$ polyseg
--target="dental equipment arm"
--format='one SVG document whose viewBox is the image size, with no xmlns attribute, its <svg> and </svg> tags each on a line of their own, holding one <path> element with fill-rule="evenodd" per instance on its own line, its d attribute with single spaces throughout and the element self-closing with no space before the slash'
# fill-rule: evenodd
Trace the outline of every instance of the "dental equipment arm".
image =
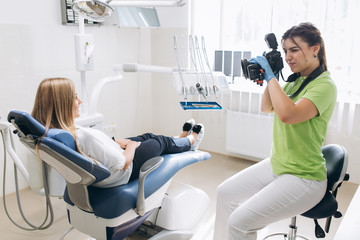
<svg viewBox="0 0 360 240">
<path fill-rule="evenodd" d="M 176 68 L 172 67 L 155 66 L 149 65 L 145 65 L 134 63 L 129 63 L 127 64 L 122 64 L 122 66 L 117 65 L 117 69 L 122 68 L 123 71 L 126 72 L 145 72 L 158 73 L 162 73 L 166 74 L 168 73 L 172 73 L 176 72 Z"/>
<path fill-rule="evenodd" d="M 116 73 L 118 74 L 108 77 L 106 77 L 102 79 L 95 85 L 91 94 L 90 102 L 90 106 L 89 113 L 91 114 L 95 114 L 96 112 L 97 104 L 99 100 L 100 93 L 104 86 L 108 84 L 120 81 L 124 78 L 123 77 L 120 73 Z M 114 70 L 118 68 L 113 67 L 115 68 Z"/>
<path fill-rule="evenodd" d="M 197 82 L 196 87 L 199 93 L 203 96 L 206 101 L 207 101 L 206 94 L 205 90 L 204 89 L 199 82 L 198 84 Z"/>
<path fill-rule="evenodd" d="M 201 85 L 200 80 L 200 76 L 198 66 L 197 67 L 198 62 L 200 63 L 201 59 L 199 57 L 199 61 L 198 61 L 196 60 L 197 56 L 196 51 L 196 45 L 193 36 L 190 35 L 189 38 L 189 49 L 193 66 L 194 66 L 196 72 L 197 80 L 196 89 L 199 93 L 199 94 L 203 96 L 206 101 L 207 101 L 206 97 L 208 94 L 208 92 L 206 90 L 206 83 L 204 78 L 205 86 L 205 91 L 204 89 Z"/>
<path fill-rule="evenodd" d="M 203 55 L 204 57 L 208 68 L 213 82 L 213 90 L 215 94 L 216 98 L 218 98 L 218 93 L 219 89 L 216 85 L 215 83 L 215 79 L 209 62 L 206 50 L 205 41 L 204 37 L 202 35 L 202 45 Z"/>
<path fill-rule="evenodd" d="M 155 1 L 125 1 L 119 0 L 115 1 L 109 0 L 74 0 L 72 6 L 73 10 L 81 16 L 85 18 L 93 21 L 100 22 L 105 21 L 105 19 L 111 15 L 116 10 L 112 7 L 114 6 L 140 7 L 180 7 L 184 6 L 187 2 L 187 0 L 177 0 Z"/>
<path fill-rule="evenodd" d="M 174 35 L 174 49 L 175 57 L 177 65 L 180 78 L 182 86 L 182 92 L 184 96 L 184 99 L 187 100 L 188 96 L 188 92 L 185 83 L 184 78 L 183 76 L 180 62 L 179 53 L 177 39 L 176 35 Z"/>
<path fill-rule="evenodd" d="M 210 90 L 208 86 L 208 83 L 205 71 L 203 64 L 202 55 L 201 56 L 199 45 L 197 36 L 194 37 L 195 41 L 195 52 L 198 59 L 199 66 L 201 71 L 201 74 L 203 78 L 203 82 L 205 85 L 203 89 L 204 89 L 206 97 L 208 95 Z"/>
<path fill-rule="evenodd" d="M 187 0 L 178 0 L 158 1 L 125 1 L 120 0 L 116 1 L 109 1 L 110 5 L 113 6 L 129 6 L 148 7 L 152 7 L 156 6 L 161 7 L 180 7 L 184 6 L 187 2 Z"/>
<path fill-rule="evenodd" d="M 198 69 L 197 64 L 196 58 L 195 47 L 194 41 L 192 36 L 190 34 L 189 39 L 189 50 L 191 58 L 192 65 L 194 66 L 196 73 L 197 78 L 197 82 L 200 83 L 200 78 Z"/>
</svg>

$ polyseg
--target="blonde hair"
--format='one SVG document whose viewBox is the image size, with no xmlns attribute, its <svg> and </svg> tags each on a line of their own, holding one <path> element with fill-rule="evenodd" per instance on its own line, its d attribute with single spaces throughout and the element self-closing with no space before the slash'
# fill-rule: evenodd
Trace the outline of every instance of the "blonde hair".
<svg viewBox="0 0 360 240">
<path fill-rule="evenodd" d="M 66 78 L 47 78 L 42 81 L 39 86 L 37 90 L 34 106 L 31 114 L 34 118 L 45 126 L 46 131 L 50 128 L 58 128 L 66 130 L 70 132 L 76 140 L 76 130 L 75 126 L 74 121 L 73 109 L 76 97 L 76 92 L 74 83 L 70 80 Z"/>
<path fill-rule="evenodd" d="M 89 158 L 87 155 L 82 152 L 78 145 L 76 134 L 76 128 L 74 120 L 74 105 L 76 98 L 76 93 L 75 84 L 70 80 L 66 78 L 47 78 L 40 83 L 38 87 L 33 108 L 31 115 L 38 121 L 45 126 L 46 131 L 44 135 L 40 137 L 40 139 L 45 136 L 50 128 L 56 128 L 65 130 L 71 133 L 75 140 L 77 151 L 83 155 Z M 38 141 L 37 148 L 37 154 L 39 157 L 38 145 L 40 141 Z M 99 163 L 94 159 L 90 158 L 97 164 Z"/>
</svg>

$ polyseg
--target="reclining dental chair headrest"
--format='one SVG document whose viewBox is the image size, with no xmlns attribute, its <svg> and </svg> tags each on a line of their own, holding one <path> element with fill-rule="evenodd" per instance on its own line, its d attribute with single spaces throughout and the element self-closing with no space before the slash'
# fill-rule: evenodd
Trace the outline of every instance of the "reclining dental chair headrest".
<svg viewBox="0 0 360 240">
<path fill-rule="evenodd" d="M 94 183 L 98 182 L 110 176 L 110 172 L 105 166 L 101 164 L 97 165 L 91 160 L 85 156 L 76 151 L 76 145 L 75 140 L 71 133 L 65 130 L 61 129 L 49 129 L 45 136 L 40 141 L 40 147 L 45 151 L 54 151 L 59 154 L 58 158 L 61 156 L 67 158 L 69 162 L 75 163 L 75 164 L 94 176 L 96 179 Z M 8 116 L 8 121 L 14 124 L 20 133 L 20 138 L 23 138 L 35 140 L 35 144 L 37 139 L 45 134 L 46 130 L 44 126 L 35 119 L 28 113 L 17 110 L 12 110 Z M 31 148 L 34 148 L 34 143 L 29 144 L 23 143 Z"/>
<path fill-rule="evenodd" d="M 9 114 L 8 116 L 8 120 L 9 122 L 14 124 L 18 130 L 22 132 L 25 136 L 31 135 L 35 138 L 37 138 L 45 134 L 46 129 L 45 128 L 42 124 L 37 121 L 29 114 L 28 113 L 16 110 L 12 110 Z"/>
<path fill-rule="evenodd" d="M 26 136 L 31 136 L 32 139 L 36 139 L 44 135 L 46 131 L 46 128 L 29 114 L 28 113 L 16 110 L 12 110 L 8 116 L 8 121 L 14 124 L 18 130 Z M 46 137 L 49 137 L 64 144 L 74 150 L 76 150 L 76 144 L 74 139 L 72 135 L 68 132 L 62 129 L 49 129 L 47 133 L 46 132 Z"/>
</svg>

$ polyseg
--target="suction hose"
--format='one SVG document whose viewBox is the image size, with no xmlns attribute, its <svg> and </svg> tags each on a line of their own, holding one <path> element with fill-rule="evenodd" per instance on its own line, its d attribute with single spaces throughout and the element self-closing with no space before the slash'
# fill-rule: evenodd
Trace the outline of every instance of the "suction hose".
<svg viewBox="0 0 360 240">
<path fill-rule="evenodd" d="M 22 209 L 18 184 L 17 166 L 14 163 L 14 171 L 15 185 L 17 201 L 19 210 L 21 215 L 23 219 L 29 227 L 25 227 L 21 226 L 13 220 L 8 212 L 6 201 L 5 192 L 6 184 L 6 150 L 5 141 L 4 130 L 9 130 L 9 128 L 0 131 L 2 136 L 4 155 L 3 159 L 4 159 L 3 182 L 3 203 L 6 214 L 11 222 L 15 225 L 21 229 L 29 231 L 40 230 L 44 230 L 48 228 L 52 225 L 54 219 L 54 215 L 52 206 L 51 201 L 49 195 L 49 191 L 47 179 L 46 163 L 42 161 L 42 169 L 43 175 L 44 189 L 46 200 L 46 215 L 44 221 L 38 226 L 36 226 L 29 221 L 26 217 Z M 11 143 L 13 146 L 13 142 L 11 138 Z M 50 213 L 50 219 L 48 219 Z M 49 222 L 46 224 L 48 220 Z"/>
</svg>

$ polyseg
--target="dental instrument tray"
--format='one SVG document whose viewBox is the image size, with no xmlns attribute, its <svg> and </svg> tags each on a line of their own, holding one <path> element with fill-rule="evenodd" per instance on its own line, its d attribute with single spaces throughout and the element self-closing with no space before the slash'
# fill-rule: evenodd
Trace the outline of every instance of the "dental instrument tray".
<svg viewBox="0 0 360 240">
<path fill-rule="evenodd" d="M 181 107 L 185 110 L 221 110 L 222 108 L 218 103 L 214 102 L 191 102 L 187 101 L 189 102 L 180 102 Z"/>
</svg>

